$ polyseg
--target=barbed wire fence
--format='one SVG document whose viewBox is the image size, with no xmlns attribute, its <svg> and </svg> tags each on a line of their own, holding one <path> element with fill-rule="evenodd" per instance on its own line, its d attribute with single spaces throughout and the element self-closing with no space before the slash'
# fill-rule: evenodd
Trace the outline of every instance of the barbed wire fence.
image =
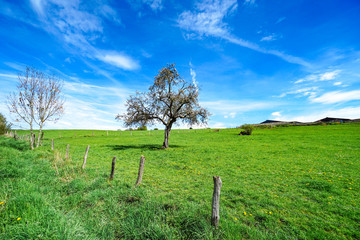
<svg viewBox="0 0 360 240">
<path fill-rule="evenodd" d="M 273 204 L 258 201 L 243 194 L 239 197 L 252 205 L 260 206 L 261 208 L 266 207 L 269 209 L 276 209 L 277 212 L 286 212 L 290 214 L 302 217 L 310 218 L 332 225 L 339 226 L 357 231 L 360 231 L 360 225 L 352 226 L 338 222 L 329 220 L 315 215 L 297 211 L 293 209 L 282 208 Z M 298 196 L 281 192 L 272 191 L 268 189 L 258 186 L 252 186 L 246 185 L 246 188 L 269 193 L 276 196 L 281 196 L 287 199 L 302 201 L 308 201 L 319 204 L 329 204 L 340 208 L 345 211 L 355 211 L 360 213 L 360 208 L 336 203 L 330 203 L 324 200 L 313 199 L 306 197 Z M 101 172 L 105 174 L 107 170 L 110 177 L 110 164 L 112 159 L 116 154 L 116 150 L 98 151 L 98 146 L 95 145 L 90 148 L 90 155 L 97 156 L 97 158 L 109 163 L 109 165 L 105 170 L 103 165 L 99 166 L 93 166 L 98 175 Z M 172 188 L 177 191 L 181 191 L 181 186 L 179 186 L 179 182 L 175 180 L 154 175 L 155 176 L 148 176 L 143 180 L 146 185 L 150 184 L 166 185 L 165 190 Z M 192 177 L 196 177 L 201 180 L 188 183 L 195 185 L 188 188 L 211 189 L 210 179 L 212 179 L 213 175 L 202 173 L 200 174 L 194 173 Z M 74 156 L 73 160 L 75 166 L 81 163 L 81 155 L 85 153 L 84 143 L 84 146 L 70 147 L 71 151 L 69 152 L 70 156 Z M 55 142 L 55 149 L 60 152 L 65 150 L 67 145 L 66 138 L 70 136 L 59 135 L 59 137 Z M 168 166 L 163 163 L 152 161 L 146 161 L 145 168 L 156 166 L 156 168 L 168 168 Z M 19 135 L 11 131 L 7 135 L 20 140 L 29 141 L 29 134 Z M 138 164 L 138 160 L 134 160 L 134 165 L 131 169 L 119 168 L 119 160 L 116 168 L 118 172 L 120 170 L 125 171 L 130 170 L 135 177 Z M 235 195 L 224 189 L 221 194 L 224 199 L 233 199 Z M 51 147 L 50 139 L 45 138 L 42 147 L 47 148 Z M 242 183 L 233 179 L 226 179 L 240 186 Z M 264 227 L 264 230 L 277 234 L 278 232 Z M 187 200 L 186 196 L 178 195 L 177 197 L 183 200 Z M 204 201 L 200 201 L 199 204 L 207 207 Z M 181 170 L 191 170 L 190 169 L 177 166 Z M 129 184 L 135 183 L 135 179 L 129 180 Z M 128 136 L 137 136 L 129 131 Z M 106 136 L 115 136 L 106 132 Z M 76 134 L 70 137 L 82 137 Z M 248 219 L 242 218 L 242 221 L 247 221 L 250 223 Z M 176 133 L 182 133 L 179 129 L 179 131 L 175 130 Z M 154 135 L 147 131 L 147 132 L 149 136 Z M 294 237 L 284 235 L 289 238 L 294 238 Z M 272 175 L 271 173 L 263 173 L 265 174 Z M 261 173 L 251 173 L 254 174 L 263 174 Z M 208 131 L 212 133 L 217 131 Z M 115 156 L 119 159 L 122 157 Z M 188 133 L 192 133 L 190 129 Z M 256 225 L 262 227 L 264 226 L 258 225 Z"/>
</svg>

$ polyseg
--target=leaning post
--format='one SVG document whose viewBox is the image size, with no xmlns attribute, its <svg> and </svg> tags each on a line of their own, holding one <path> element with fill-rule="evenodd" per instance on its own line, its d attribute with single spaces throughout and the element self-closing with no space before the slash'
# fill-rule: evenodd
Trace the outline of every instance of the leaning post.
<svg viewBox="0 0 360 240">
<path fill-rule="evenodd" d="M 142 180 L 143 173 L 145 161 L 145 158 L 142 154 L 141 156 L 139 168 L 138 176 L 135 186 L 136 187 L 140 185 Z"/>
<path fill-rule="evenodd" d="M 85 168 L 87 159 L 88 153 L 90 146 L 91 145 L 88 145 L 86 150 L 83 163 L 82 168 L 83 170 Z"/>
<path fill-rule="evenodd" d="M 219 215 L 219 206 L 220 194 L 222 183 L 221 178 L 218 176 L 213 176 L 214 187 L 212 203 L 212 209 L 211 224 L 217 228 L 218 228 L 220 216 Z"/>
</svg>

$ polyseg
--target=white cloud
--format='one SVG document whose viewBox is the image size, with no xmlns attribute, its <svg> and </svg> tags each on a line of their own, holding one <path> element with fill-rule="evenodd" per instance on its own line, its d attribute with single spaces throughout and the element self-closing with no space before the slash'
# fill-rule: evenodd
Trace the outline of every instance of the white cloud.
<svg viewBox="0 0 360 240">
<path fill-rule="evenodd" d="M 304 78 L 298 80 L 294 82 L 296 84 L 306 82 L 312 82 L 327 81 L 335 79 L 339 74 L 342 70 L 335 70 L 333 71 L 327 72 L 319 74 L 313 74 L 309 75 Z"/>
<path fill-rule="evenodd" d="M 235 118 L 236 116 L 236 112 L 232 112 L 230 114 L 229 112 L 229 116 L 232 118 Z"/>
<path fill-rule="evenodd" d="M 229 112 L 234 113 L 241 113 L 251 111 L 259 110 L 263 109 L 267 109 L 274 106 L 279 105 L 278 103 L 274 102 L 265 102 L 245 101 L 247 100 L 241 101 L 219 100 L 217 101 L 204 101 L 200 102 L 200 105 L 205 107 L 208 108 L 211 113 L 218 112 L 222 112 L 226 114 Z"/>
<path fill-rule="evenodd" d="M 198 88 L 198 87 L 196 79 L 196 73 L 194 69 L 193 71 L 193 67 L 191 63 L 191 62 L 189 63 L 190 67 L 190 76 L 191 74 L 193 84 L 196 88 L 197 90 Z"/>
<path fill-rule="evenodd" d="M 342 84 L 342 82 L 336 82 L 332 85 L 337 86 L 338 86 Z"/>
<path fill-rule="evenodd" d="M 1 74 L 0 72 L 0 77 L 2 77 L 14 79 L 18 79 L 18 75 L 10 74 Z"/>
<path fill-rule="evenodd" d="M 118 53 L 112 54 L 108 53 L 104 54 L 104 50 L 98 49 L 92 44 L 96 39 L 100 38 L 104 30 L 103 21 L 105 20 L 109 20 L 117 24 L 121 23 L 120 19 L 116 11 L 108 5 L 100 2 L 96 8 L 90 8 L 78 1 L 66 1 L 50 0 L 46 1 L 32 0 L 31 5 L 35 12 L 39 14 L 39 19 L 42 23 L 45 30 L 54 35 L 66 45 L 74 48 L 78 54 L 87 58 L 92 59 L 96 58 L 108 64 L 127 70 L 134 70 L 139 68 L 139 63 L 127 55 Z M 106 77 L 110 75 L 103 70 L 99 71 L 95 66 L 94 70 Z M 43 15 L 39 13 L 43 11 Z"/>
<path fill-rule="evenodd" d="M 273 34 L 266 36 L 260 39 L 262 40 L 259 41 L 272 41 L 276 40 L 276 36 Z"/>
<path fill-rule="evenodd" d="M 335 109 L 331 109 L 320 111 L 312 112 L 301 115 L 289 116 L 285 116 L 283 117 L 284 121 L 294 121 L 307 122 L 311 122 L 319 120 L 326 117 L 331 117 L 344 118 L 353 119 L 360 118 L 360 107 L 344 107 L 346 108 Z"/>
<path fill-rule="evenodd" d="M 279 112 L 274 112 L 270 114 L 273 116 L 278 117 L 282 116 L 281 115 L 281 113 Z"/>
<path fill-rule="evenodd" d="M 102 61 L 110 64 L 117 67 L 127 70 L 134 70 L 139 69 L 140 66 L 139 66 L 138 62 L 134 60 L 130 57 L 119 53 L 107 53 L 109 54 L 99 55 L 98 54 L 97 58 Z"/>
<path fill-rule="evenodd" d="M 314 96 L 315 95 L 317 90 L 318 90 L 318 87 L 306 87 L 308 88 L 303 88 L 291 91 L 285 92 L 287 93 L 283 93 L 278 97 L 284 97 L 288 95 L 296 95 L 300 94 L 304 96 L 308 96 L 310 95 Z"/>
<path fill-rule="evenodd" d="M 332 80 L 336 78 L 336 76 L 342 71 L 338 70 L 334 70 L 336 71 L 328 72 L 324 73 L 319 75 L 319 80 L 322 81 Z"/>
<path fill-rule="evenodd" d="M 335 103 L 346 102 L 354 100 L 360 100 L 360 90 L 354 90 L 352 91 L 345 92 L 341 91 L 334 91 L 323 94 L 323 95 L 316 98 L 312 98 L 311 101 L 311 102 L 316 103 L 331 104 Z"/>
<path fill-rule="evenodd" d="M 185 11 L 181 13 L 177 21 L 180 28 L 184 29 L 191 33 L 184 35 L 188 38 L 200 38 L 210 36 L 221 38 L 226 40 L 234 44 L 254 50 L 262 53 L 276 56 L 288 62 L 302 65 L 307 67 L 311 65 L 301 58 L 293 56 L 277 50 L 268 50 L 261 47 L 256 44 L 237 37 L 232 35 L 229 27 L 223 20 L 230 15 L 236 10 L 238 5 L 236 0 L 208 0 L 196 4 L 196 11 L 193 12 L 189 11 Z"/>
<path fill-rule="evenodd" d="M 144 3 L 150 6 L 150 8 L 154 11 L 162 10 L 163 8 L 162 0 L 143 0 Z"/>
</svg>

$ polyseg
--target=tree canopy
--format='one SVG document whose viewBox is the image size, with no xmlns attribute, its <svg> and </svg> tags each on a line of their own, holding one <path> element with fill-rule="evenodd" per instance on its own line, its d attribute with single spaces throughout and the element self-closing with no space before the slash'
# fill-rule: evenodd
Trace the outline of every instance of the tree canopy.
<svg viewBox="0 0 360 240">
<path fill-rule="evenodd" d="M 175 64 L 168 64 L 167 66 L 162 68 L 154 79 L 154 84 L 149 87 L 149 91 L 145 92 L 138 92 L 134 95 L 130 96 L 126 103 L 127 110 L 125 114 L 120 114 L 116 116 L 116 119 L 124 121 L 126 127 L 133 126 L 140 126 L 151 125 L 157 123 L 162 123 L 165 127 L 165 132 L 163 148 L 168 148 L 169 134 L 174 123 L 181 121 L 191 125 L 203 123 L 206 123 L 210 114 L 206 109 L 201 107 L 198 101 L 199 93 L 198 89 L 194 84 L 186 82 L 178 73 L 175 67 Z"/>
</svg>

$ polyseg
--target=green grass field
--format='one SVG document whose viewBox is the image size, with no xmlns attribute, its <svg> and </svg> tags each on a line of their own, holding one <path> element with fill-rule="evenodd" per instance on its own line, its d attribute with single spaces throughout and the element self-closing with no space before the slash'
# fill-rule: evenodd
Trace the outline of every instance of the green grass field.
<svg viewBox="0 0 360 240">
<path fill-rule="evenodd" d="M 170 149 L 162 150 L 163 131 L 108 131 L 94 131 L 76 130 L 45 130 L 43 147 L 30 151 L 26 142 L 0 137 L 0 239 L 215 239 L 360 239 L 360 124 L 343 124 L 341 125 L 283 127 L 268 129 L 255 129 L 252 136 L 238 136 L 239 129 L 228 129 L 216 131 L 210 129 L 196 130 L 171 130 Z M 223 182 L 220 200 L 220 226 L 217 231 L 210 225 L 213 184 L 212 176 L 220 176 Z M 143 181 L 140 187 L 134 188 L 141 154 L 146 158 Z M 113 156 L 117 157 L 114 181 L 108 181 Z M 90 148 L 85 171 L 80 169 L 87 144 Z M 65 160 L 66 144 L 70 144 L 70 158 Z M 55 143 L 55 150 L 51 152 L 51 138 Z M 29 132 L 17 131 L 21 135 Z"/>
</svg>

